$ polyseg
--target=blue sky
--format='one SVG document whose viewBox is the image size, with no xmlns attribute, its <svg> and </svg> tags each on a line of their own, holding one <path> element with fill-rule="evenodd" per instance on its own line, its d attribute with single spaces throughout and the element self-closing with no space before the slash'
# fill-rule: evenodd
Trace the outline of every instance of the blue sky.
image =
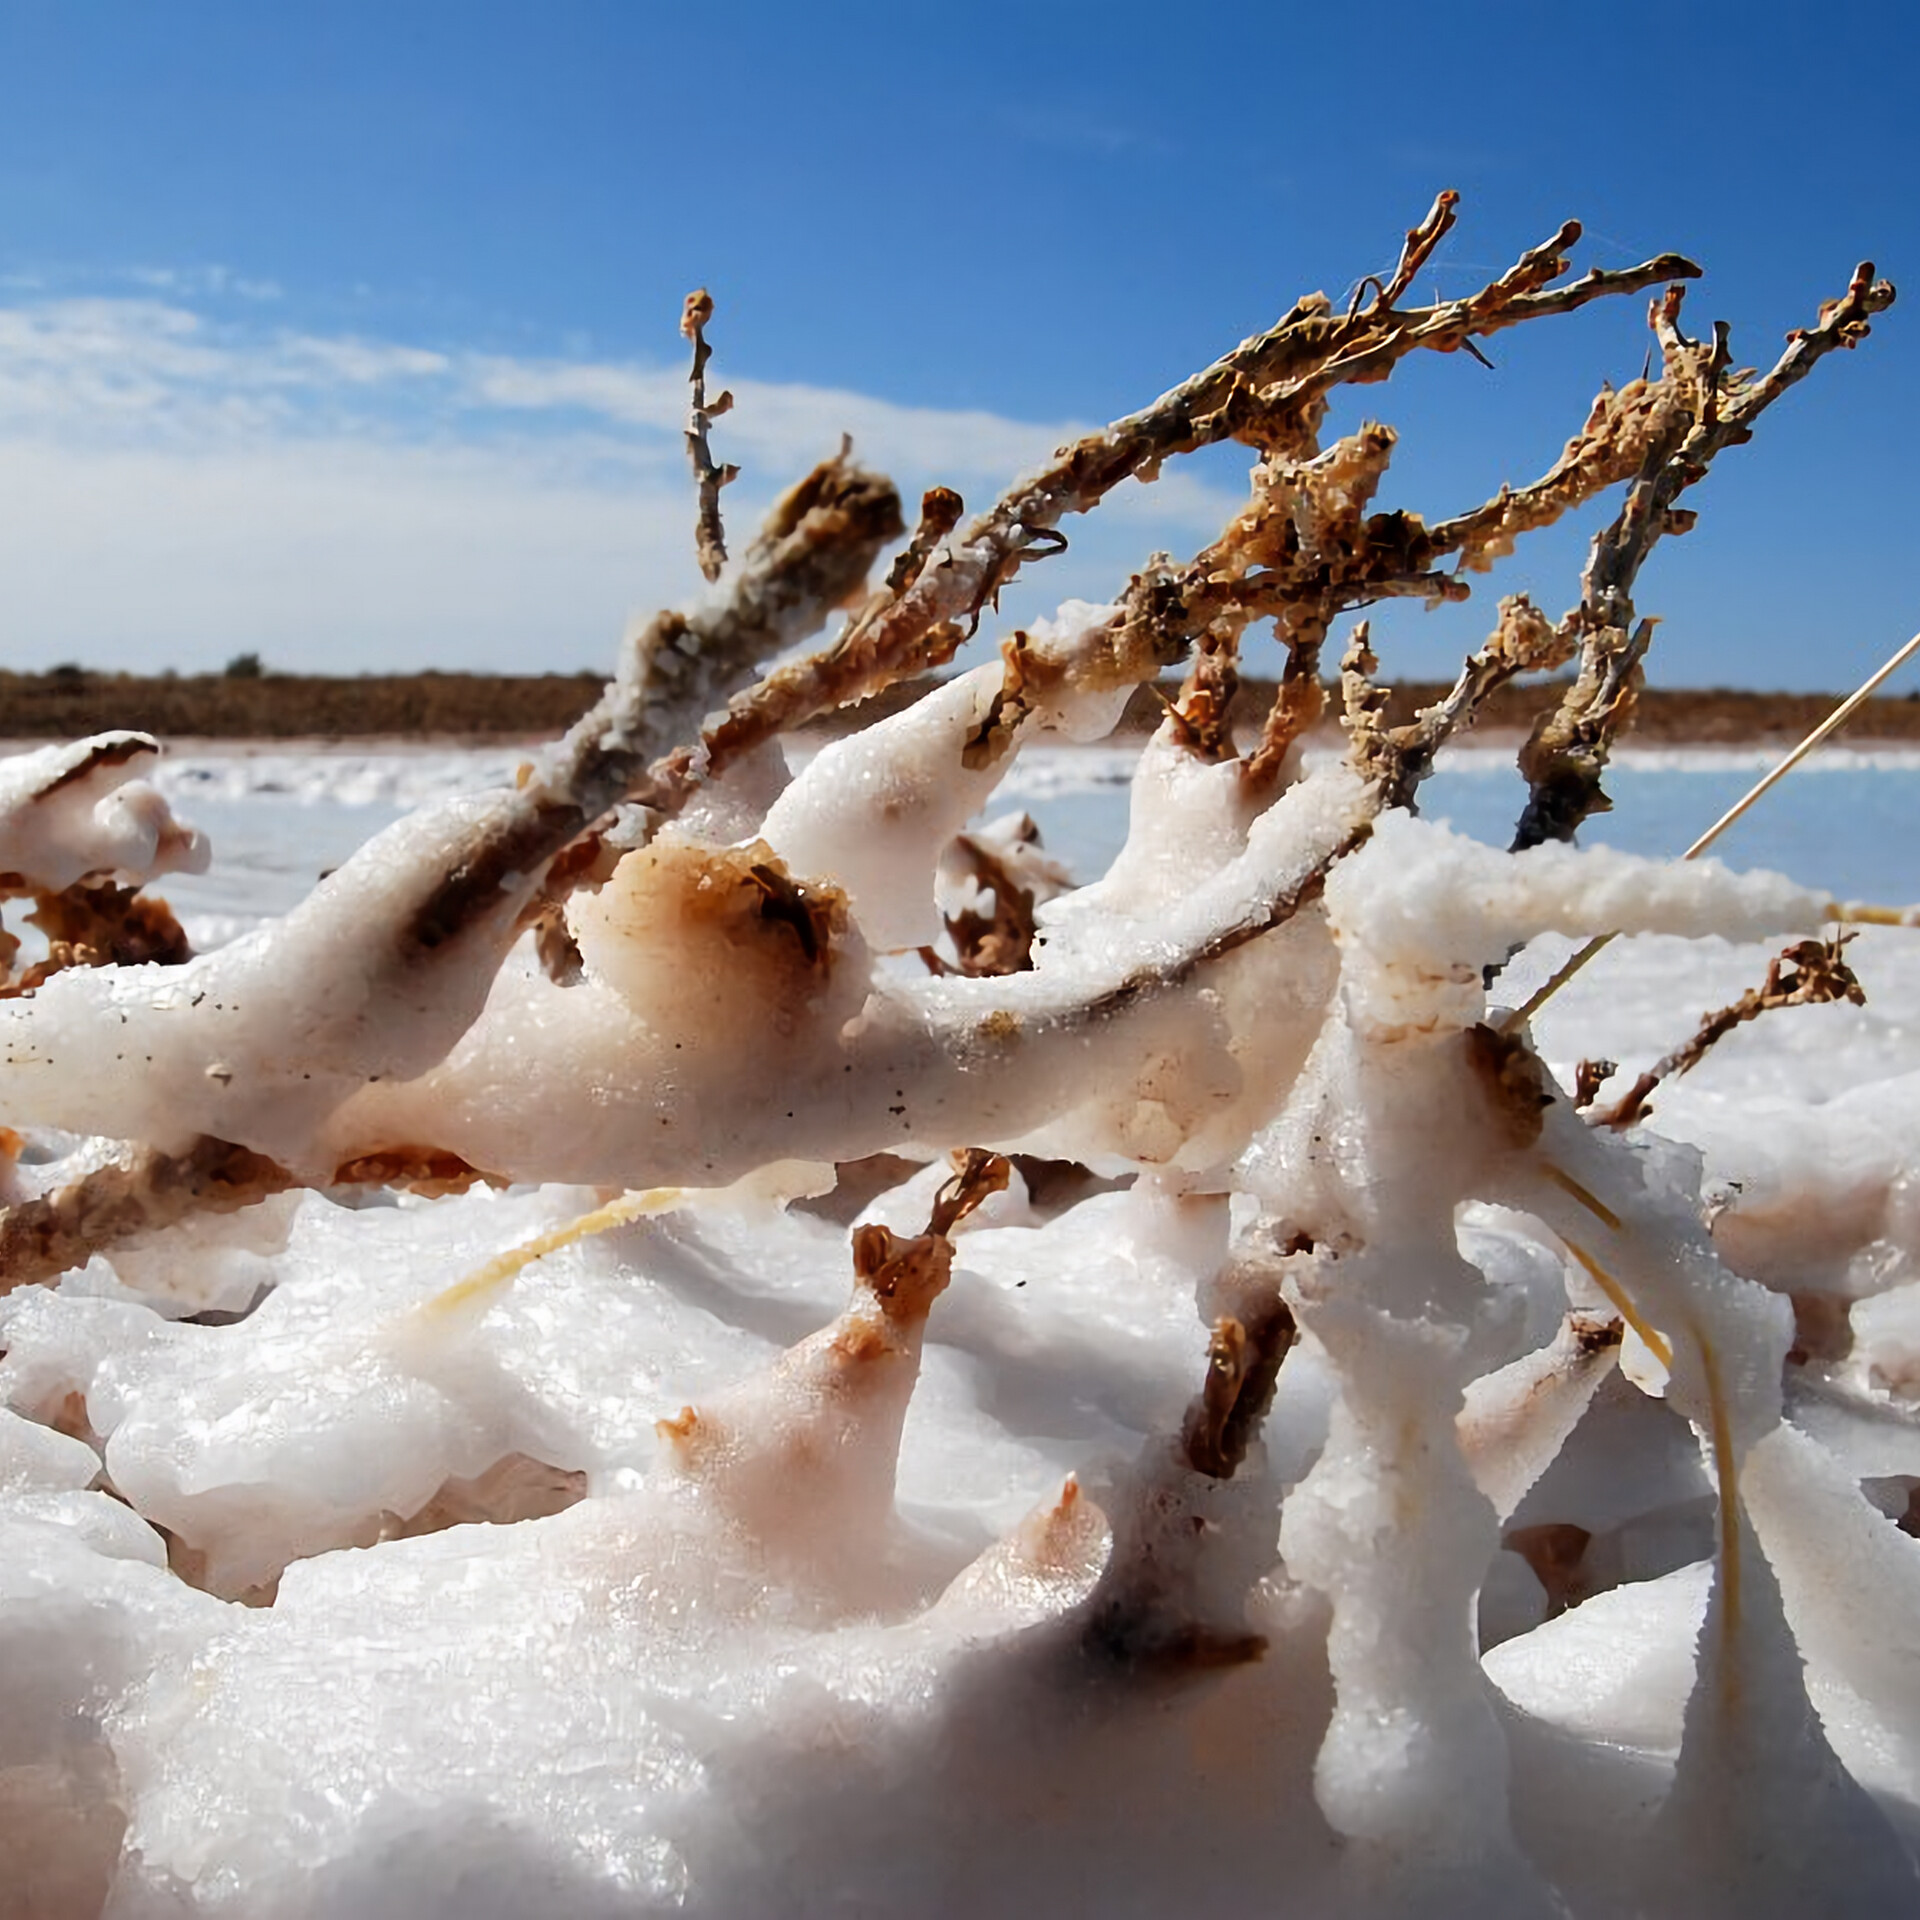
<svg viewBox="0 0 1920 1920">
<path fill-rule="evenodd" d="M 735 529 L 845 429 L 908 489 L 948 480 L 977 504 L 1069 432 L 1140 404 L 1316 286 L 1342 297 L 1445 185 L 1463 192 L 1462 220 L 1421 285 L 1464 292 L 1570 214 L 1587 223 L 1580 259 L 1621 265 L 1671 246 L 1707 265 L 1690 317 L 1730 319 L 1739 358 L 1765 362 L 1865 256 L 1898 283 L 1916 276 L 1920 8 L 1739 6 L 1374 5 L 1365 9 L 1041 4 L 987 9 L 601 4 L 0 4 L 0 651 L 11 664 L 205 668 L 250 648 L 282 667 L 580 667 L 606 664 L 625 620 L 695 588 L 683 452 L 681 296 L 705 283 L 719 300 L 714 373 L 739 399 L 714 441 L 746 474 L 726 498 Z M 1859 353 L 1822 368 L 1698 489 L 1699 529 L 1663 548 L 1642 579 L 1641 610 L 1665 617 L 1653 671 L 1671 683 L 1841 687 L 1920 623 L 1908 561 L 1920 463 L 1920 282 Z M 1352 396 L 1341 421 L 1381 416 L 1401 428 L 1390 503 L 1448 513 L 1549 462 L 1602 378 L 1637 373 L 1647 344 L 1641 302 L 1621 301 L 1493 342 L 1494 370 L 1438 356 Z M 1238 498 L 1243 468 L 1220 455 L 1070 526 L 1070 554 L 1031 572 L 1010 621 L 1072 594 L 1105 599 L 1148 551 L 1200 545 Z M 1572 597 L 1590 520 L 1534 543 L 1461 614 L 1379 622 L 1390 670 L 1443 672 L 1515 587 L 1557 613 Z"/>
</svg>

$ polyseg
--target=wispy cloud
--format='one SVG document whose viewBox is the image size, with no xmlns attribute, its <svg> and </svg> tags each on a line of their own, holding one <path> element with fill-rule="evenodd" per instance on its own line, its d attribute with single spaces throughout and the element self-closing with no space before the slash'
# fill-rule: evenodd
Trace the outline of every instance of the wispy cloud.
<svg viewBox="0 0 1920 1920">
<path fill-rule="evenodd" d="M 268 302 L 282 299 L 285 291 L 274 281 L 247 276 L 219 264 L 196 267 L 136 267 L 127 270 L 125 277 L 131 283 L 181 298 L 206 297 L 230 297 L 253 302 Z"/>
<path fill-rule="evenodd" d="M 100 666 L 203 667 L 250 649 L 281 665 L 567 667 L 604 662 L 626 618 L 697 590 L 681 429 L 686 390 L 682 369 L 575 356 L 528 357 L 264 324 L 158 278 L 140 297 L 0 298 L 0 487 L 11 505 L 0 521 L 0 646 L 16 664 L 78 658 Z M 731 523 L 743 532 L 778 490 L 851 432 L 861 457 L 893 474 L 907 500 L 938 479 L 980 503 L 1079 429 L 1076 422 L 1021 422 L 990 413 L 915 407 L 847 391 L 728 373 L 737 405 L 716 430 L 716 445 L 747 474 L 728 496 Z M 1073 551 L 1033 577 L 1030 612 L 1063 596 L 1112 592 L 1149 547 L 1191 545 L 1215 529 L 1232 503 L 1194 475 L 1170 476 L 1075 530 Z"/>
</svg>

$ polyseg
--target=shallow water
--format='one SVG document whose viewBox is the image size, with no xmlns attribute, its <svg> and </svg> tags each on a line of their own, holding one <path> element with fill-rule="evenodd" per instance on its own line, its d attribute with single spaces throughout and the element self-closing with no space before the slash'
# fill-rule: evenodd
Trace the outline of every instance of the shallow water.
<svg viewBox="0 0 1920 1920">
<path fill-rule="evenodd" d="M 167 761 L 158 780 L 181 816 L 210 834 L 214 868 L 205 876 L 169 878 L 164 888 L 202 945 L 214 944 L 297 903 L 318 878 L 380 829 L 428 799 L 506 780 L 522 754 L 513 749 L 202 754 Z M 1837 752 L 1816 756 L 1725 835 L 1714 852 L 1732 866 L 1773 868 L 1838 897 L 1901 905 L 1920 900 L 1920 754 Z M 1704 750 L 1624 754 L 1607 781 L 1614 809 L 1590 821 L 1582 840 L 1654 856 L 1678 854 L 1772 763 L 1765 753 Z M 1022 757 L 993 811 L 1024 807 L 1035 816 L 1048 846 L 1082 879 L 1102 872 L 1125 838 L 1128 782 L 1137 748 L 1035 749 Z M 1505 845 L 1525 794 L 1509 754 L 1476 749 L 1450 755 L 1423 792 L 1424 812 L 1478 838 Z"/>
<path fill-rule="evenodd" d="M 1767 867 L 1840 898 L 1902 905 L 1920 900 L 1920 755 L 1831 753 L 1808 761 L 1715 843 L 1714 854 L 1735 868 Z M 1654 857 L 1680 854 L 1774 763 L 1765 753 L 1696 751 L 1624 755 L 1606 781 L 1614 809 L 1589 821 L 1581 841 Z M 1083 877 L 1103 871 L 1126 836 L 1126 762 L 1102 750 L 1076 774 L 1066 753 L 1024 760 L 1007 787 L 1035 815 L 1048 845 Z M 1422 812 L 1489 844 L 1507 845 L 1526 795 L 1511 755 L 1476 750 L 1448 756 L 1422 792 Z"/>
</svg>

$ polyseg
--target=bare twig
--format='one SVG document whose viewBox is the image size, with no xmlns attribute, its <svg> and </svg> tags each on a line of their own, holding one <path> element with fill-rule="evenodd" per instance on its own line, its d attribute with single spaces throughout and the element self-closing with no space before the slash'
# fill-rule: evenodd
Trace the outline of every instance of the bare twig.
<svg viewBox="0 0 1920 1920">
<path fill-rule="evenodd" d="M 964 510 L 964 501 L 956 491 L 943 486 L 937 486 L 924 492 L 919 523 L 911 540 L 896 558 L 885 580 L 885 591 L 896 596 L 906 591 L 917 579 L 937 545 L 949 535 L 958 524 Z"/>
<path fill-rule="evenodd" d="M 1581 1110 L 1591 1107 L 1605 1083 L 1618 1069 L 1618 1062 L 1602 1058 L 1584 1058 L 1577 1062 L 1573 1103 L 1576 1109 Z"/>
<path fill-rule="evenodd" d="M 965 976 L 1001 976 L 1030 969 L 1037 926 L 1035 893 L 1016 878 L 1003 854 L 976 834 L 961 833 L 952 843 L 947 858 L 964 868 L 981 896 L 991 895 L 992 909 L 984 913 L 976 903 L 946 917 L 946 926 L 958 963 L 950 967 L 930 946 L 920 949 L 922 959 L 934 973 L 956 972 Z M 1024 820 L 1024 838 L 1028 845 L 1038 840 L 1038 830 L 1029 818 Z"/>
<path fill-rule="evenodd" d="M 739 476 L 738 466 L 716 464 L 708 441 L 711 422 L 729 411 L 734 401 L 729 390 L 708 401 L 704 374 L 712 351 L 703 331 L 714 310 L 714 302 L 704 287 L 687 295 L 680 325 L 681 333 L 694 344 L 689 380 L 690 398 L 685 440 L 698 492 L 696 543 L 698 561 L 704 577 L 710 582 L 719 578 L 727 559 L 720 505 L 721 490 Z"/>
<path fill-rule="evenodd" d="M 1224 1314 L 1215 1321 L 1209 1341 L 1207 1372 L 1201 1393 L 1190 1404 L 1182 1431 L 1182 1447 L 1191 1468 L 1213 1479 L 1231 1479 L 1270 1407 L 1280 1366 L 1296 1335 L 1295 1318 L 1276 1289 L 1244 1318 Z"/>
<path fill-rule="evenodd" d="M 1438 194 L 1432 207 L 1420 224 L 1408 231 L 1398 264 L 1391 280 L 1378 294 L 1374 310 L 1382 313 L 1391 311 L 1406 293 L 1418 273 L 1456 221 L 1459 193 L 1449 188 Z"/>
<path fill-rule="evenodd" d="M 1003 1156 L 972 1147 L 954 1155 L 954 1173 L 935 1194 L 925 1234 L 902 1238 L 882 1224 L 870 1223 L 856 1228 L 851 1242 L 856 1279 L 874 1295 L 887 1319 L 914 1321 L 924 1319 L 932 1303 L 949 1283 L 955 1251 L 951 1237 L 955 1227 L 994 1193 L 1006 1189 L 1012 1167 Z"/>
<path fill-rule="evenodd" d="M 1617 518 L 1593 540 L 1578 605 L 1565 624 L 1580 642 L 1580 668 L 1573 686 L 1556 709 L 1538 723 L 1520 758 L 1530 795 L 1514 835 L 1516 849 L 1571 836 L 1590 812 L 1607 805 L 1600 782 L 1613 740 L 1632 710 L 1652 623 L 1636 619 L 1632 595 L 1638 572 L 1662 534 L 1687 531 L 1692 519 L 1674 506 L 1680 494 L 1704 476 L 1718 452 L 1749 439 L 1758 416 L 1834 349 L 1851 348 L 1868 335 L 1870 319 L 1894 303 L 1895 290 L 1862 262 L 1841 299 L 1825 305 L 1814 328 L 1796 331 L 1773 370 L 1757 380 L 1728 369 L 1726 338 L 1718 328 L 1711 347 L 1688 339 L 1678 328 L 1682 290 L 1676 285 L 1653 305 L 1650 318 L 1666 364 L 1663 380 L 1686 399 L 1650 436 L 1645 459 Z"/>
<path fill-rule="evenodd" d="M 1638 1077 L 1628 1093 L 1606 1113 L 1595 1116 L 1595 1123 L 1620 1131 L 1644 1117 L 1648 1098 L 1663 1080 L 1689 1073 L 1718 1041 L 1739 1026 L 1777 1009 L 1842 1002 L 1864 1006 L 1866 996 L 1841 954 L 1852 934 L 1826 941 L 1806 939 L 1786 949 L 1770 962 L 1762 985 L 1743 994 L 1737 1001 L 1705 1016 L 1693 1037 Z"/>
</svg>

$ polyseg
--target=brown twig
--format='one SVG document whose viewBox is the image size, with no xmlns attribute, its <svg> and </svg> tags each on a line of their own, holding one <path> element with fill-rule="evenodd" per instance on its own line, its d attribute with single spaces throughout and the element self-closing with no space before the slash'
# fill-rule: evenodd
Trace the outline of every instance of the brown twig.
<svg viewBox="0 0 1920 1920">
<path fill-rule="evenodd" d="M 720 507 L 720 491 L 739 476 L 738 466 L 718 464 L 713 459 L 709 438 L 710 423 L 730 410 L 734 400 L 730 391 L 723 391 L 709 403 L 706 393 L 705 372 L 712 350 L 703 332 L 714 311 L 713 299 L 703 287 L 687 295 L 680 325 L 681 334 L 692 342 L 693 352 L 689 376 L 690 398 L 685 440 L 697 488 L 696 551 L 702 574 L 710 582 L 718 578 L 728 560 Z"/>
<path fill-rule="evenodd" d="M 1867 337 L 1871 318 L 1893 304 L 1892 284 L 1874 279 L 1872 263 L 1860 263 L 1842 299 L 1825 304 L 1814 328 L 1795 331 L 1775 367 L 1758 379 L 1729 369 L 1725 330 L 1717 327 L 1710 347 L 1689 339 L 1679 329 L 1682 289 L 1676 286 L 1654 303 L 1649 316 L 1666 365 L 1663 380 L 1682 401 L 1648 438 L 1644 460 L 1619 514 L 1592 542 L 1578 605 L 1563 624 L 1580 644 L 1580 666 L 1574 684 L 1557 708 L 1539 721 L 1520 758 L 1530 795 L 1514 835 L 1516 849 L 1570 837 L 1589 813 L 1607 804 L 1600 782 L 1614 739 L 1630 715 L 1653 624 L 1636 618 L 1632 595 L 1639 571 L 1663 534 L 1688 531 L 1693 519 L 1674 504 L 1725 448 L 1749 440 L 1759 415 L 1827 355 Z"/>
<path fill-rule="evenodd" d="M 975 834 L 961 833 L 953 842 L 946 856 L 972 879 L 979 895 L 991 895 L 992 909 L 983 913 L 976 903 L 946 917 L 946 929 L 954 948 L 957 964 L 950 966 L 931 947 L 919 950 L 930 971 L 974 977 L 1001 976 L 1030 969 L 1037 925 L 1035 892 L 1018 881 L 1002 853 Z M 1027 845 L 1038 841 L 1038 830 L 1029 818 L 1023 820 L 1023 839 Z"/>
<path fill-rule="evenodd" d="M 1399 261 L 1390 282 L 1380 290 L 1374 304 L 1375 313 L 1390 312 L 1404 296 L 1418 273 L 1456 221 L 1459 193 L 1448 188 L 1439 193 L 1425 218 L 1407 233 Z"/>
<path fill-rule="evenodd" d="M 1808 938 L 1786 949 L 1771 961 L 1761 987 L 1746 991 L 1737 1001 L 1705 1016 L 1693 1037 L 1638 1077 L 1625 1096 L 1608 1111 L 1594 1116 L 1595 1124 L 1621 1131 L 1644 1117 L 1649 1096 L 1665 1080 L 1690 1072 L 1717 1042 L 1740 1025 L 1782 1008 L 1845 1002 L 1856 1006 L 1865 1005 L 1865 993 L 1841 956 L 1843 947 L 1855 936 L 1844 934 L 1826 942 Z"/>
</svg>

